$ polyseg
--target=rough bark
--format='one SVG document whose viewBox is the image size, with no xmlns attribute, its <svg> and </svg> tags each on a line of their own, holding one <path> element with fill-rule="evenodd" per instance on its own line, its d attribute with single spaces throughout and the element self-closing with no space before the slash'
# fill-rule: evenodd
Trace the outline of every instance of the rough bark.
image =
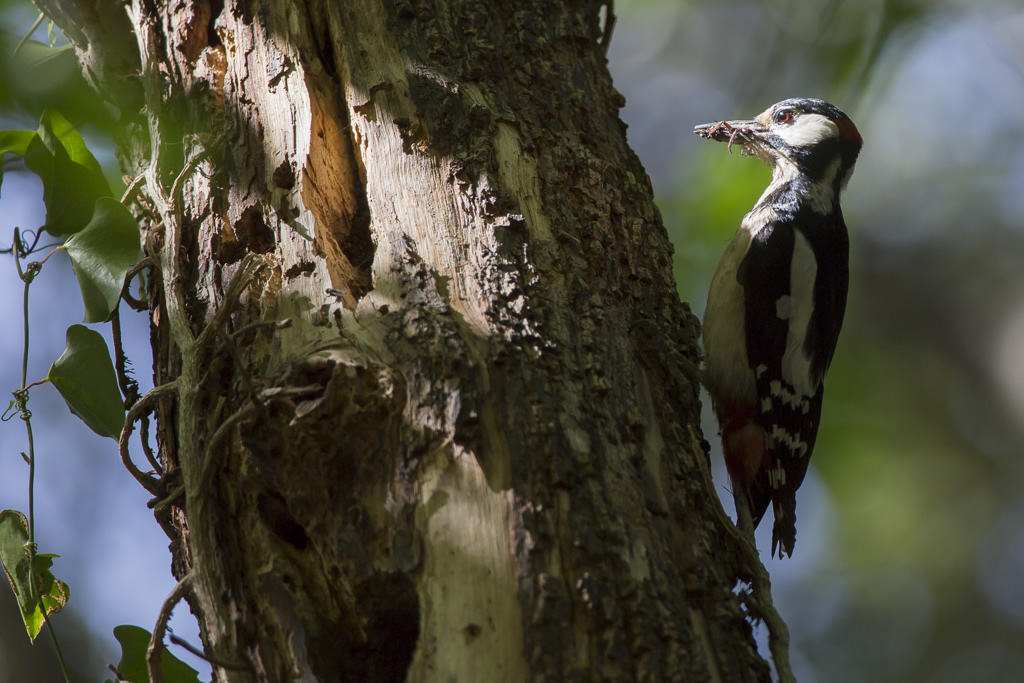
<svg viewBox="0 0 1024 683">
<path fill-rule="evenodd" d="M 154 267 L 150 291 L 156 384 L 175 383 L 158 411 L 160 456 L 166 469 L 159 515 L 170 511 L 175 576 L 191 576 L 190 601 L 209 655 L 244 668 L 214 668 L 217 681 L 766 680 L 734 588 L 737 560 L 708 480 L 698 421 L 697 322 L 675 293 L 670 246 L 645 172 L 628 146 L 601 44 L 600 2 L 360 0 L 182 2 L 47 0 L 41 4 L 77 44 L 87 76 L 122 118 L 120 153 L 128 175 L 143 177 L 138 207 Z"/>
</svg>

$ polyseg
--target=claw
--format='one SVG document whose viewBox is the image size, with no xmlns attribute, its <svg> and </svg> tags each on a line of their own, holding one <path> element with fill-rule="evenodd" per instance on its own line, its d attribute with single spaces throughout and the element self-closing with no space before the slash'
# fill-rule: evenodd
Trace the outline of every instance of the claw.
<svg viewBox="0 0 1024 683">
<path fill-rule="evenodd" d="M 730 155 L 732 152 L 732 146 L 738 136 L 750 131 L 746 128 L 735 126 L 726 121 L 720 121 L 709 129 L 696 131 L 700 135 L 709 139 L 715 139 L 716 134 L 723 130 L 729 134 L 728 143 L 728 148 Z"/>
<path fill-rule="evenodd" d="M 726 121 L 721 121 L 705 134 L 706 138 L 712 139 L 717 132 L 723 127 L 727 130 L 731 132 L 735 135 L 736 129 Z"/>
</svg>

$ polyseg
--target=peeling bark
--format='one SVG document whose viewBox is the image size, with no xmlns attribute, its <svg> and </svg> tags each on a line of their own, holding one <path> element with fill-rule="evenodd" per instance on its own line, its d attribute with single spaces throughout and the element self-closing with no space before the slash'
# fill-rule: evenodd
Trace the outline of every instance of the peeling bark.
<svg viewBox="0 0 1024 683">
<path fill-rule="evenodd" d="M 708 482 L 699 427 L 697 321 L 675 293 L 670 246 L 644 170 L 629 148 L 600 43 L 600 2 L 357 0 L 179 2 L 164 8 L 146 0 L 48 0 L 40 3 L 76 43 L 85 72 L 123 120 L 120 154 L 127 173 L 144 176 L 146 246 L 158 262 L 151 294 L 156 381 L 182 387 L 159 410 L 159 443 L 167 493 L 184 486 L 172 504 L 174 575 L 193 577 L 190 597 L 208 654 L 250 669 L 214 669 L 217 681 L 635 681 L 760 681 L 769 678 L 733 589 L 738 560 Z"/>
</svg>

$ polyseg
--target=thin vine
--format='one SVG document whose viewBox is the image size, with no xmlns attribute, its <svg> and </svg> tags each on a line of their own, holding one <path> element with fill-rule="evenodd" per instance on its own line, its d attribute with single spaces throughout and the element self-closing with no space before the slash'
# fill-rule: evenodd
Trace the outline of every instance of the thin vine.
<svg viewBox="0 0 1024 683">
<path fill-rule="evenodd" d="M 20 259 L 31 255 L 31 249 L 21 241 L 20 229 L 15 228 L 12 249 L 17 272 L 24 284 L 23 305 L 23 344 L 21 386 L 15 393 L 19 413 L 27 431 L 28 452 L 22 454 L 29 466 L 28 491 L 28 544 L 29 566 L 34 569 L 37 546 L 35 539 L 35 483 L 36 463 L 34 447 L 34 438 L 31 419 L 31 412 L 28 408 L 28 369 L 30 341 L 29 297 L 31 284 L 52 252 L 40 262 L 30 262 L 23 270 Z M 61 671 L 66 683 L 70 683 L 70 677 L 59 640 L 33 575 L 29 583 L 31 600 L 38 604 L 43 618 L 53 643 Z"/>
</svg>

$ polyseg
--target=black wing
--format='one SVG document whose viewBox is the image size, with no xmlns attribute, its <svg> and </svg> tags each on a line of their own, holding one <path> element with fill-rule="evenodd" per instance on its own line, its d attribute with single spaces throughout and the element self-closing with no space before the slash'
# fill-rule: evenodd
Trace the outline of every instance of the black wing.
<svg viewBox="0 0 1024 683">
<path fill-rule="evenodd" d="M 768 451 L 765 464 L 757 474 L 748 494 L 755 528 L 765 514 L 769 501 L 774 502 L 773 555 L 778 544 L 789 555 L 795 542 L 795 493 L 804 478 L 815 441 L 821 413 L 824 375 L 832 357 L 844 313 L 848 280 L 848 241 L 844 226 L 819 226 L 813 231 L 800 230 L 793 216 L 770 223 L 754 236 L 736 276 L 745 292 L 745 323 L 748 360 L 755 374 L 759 406 L 754 421 L 766 431 Z"/>
</svg>

